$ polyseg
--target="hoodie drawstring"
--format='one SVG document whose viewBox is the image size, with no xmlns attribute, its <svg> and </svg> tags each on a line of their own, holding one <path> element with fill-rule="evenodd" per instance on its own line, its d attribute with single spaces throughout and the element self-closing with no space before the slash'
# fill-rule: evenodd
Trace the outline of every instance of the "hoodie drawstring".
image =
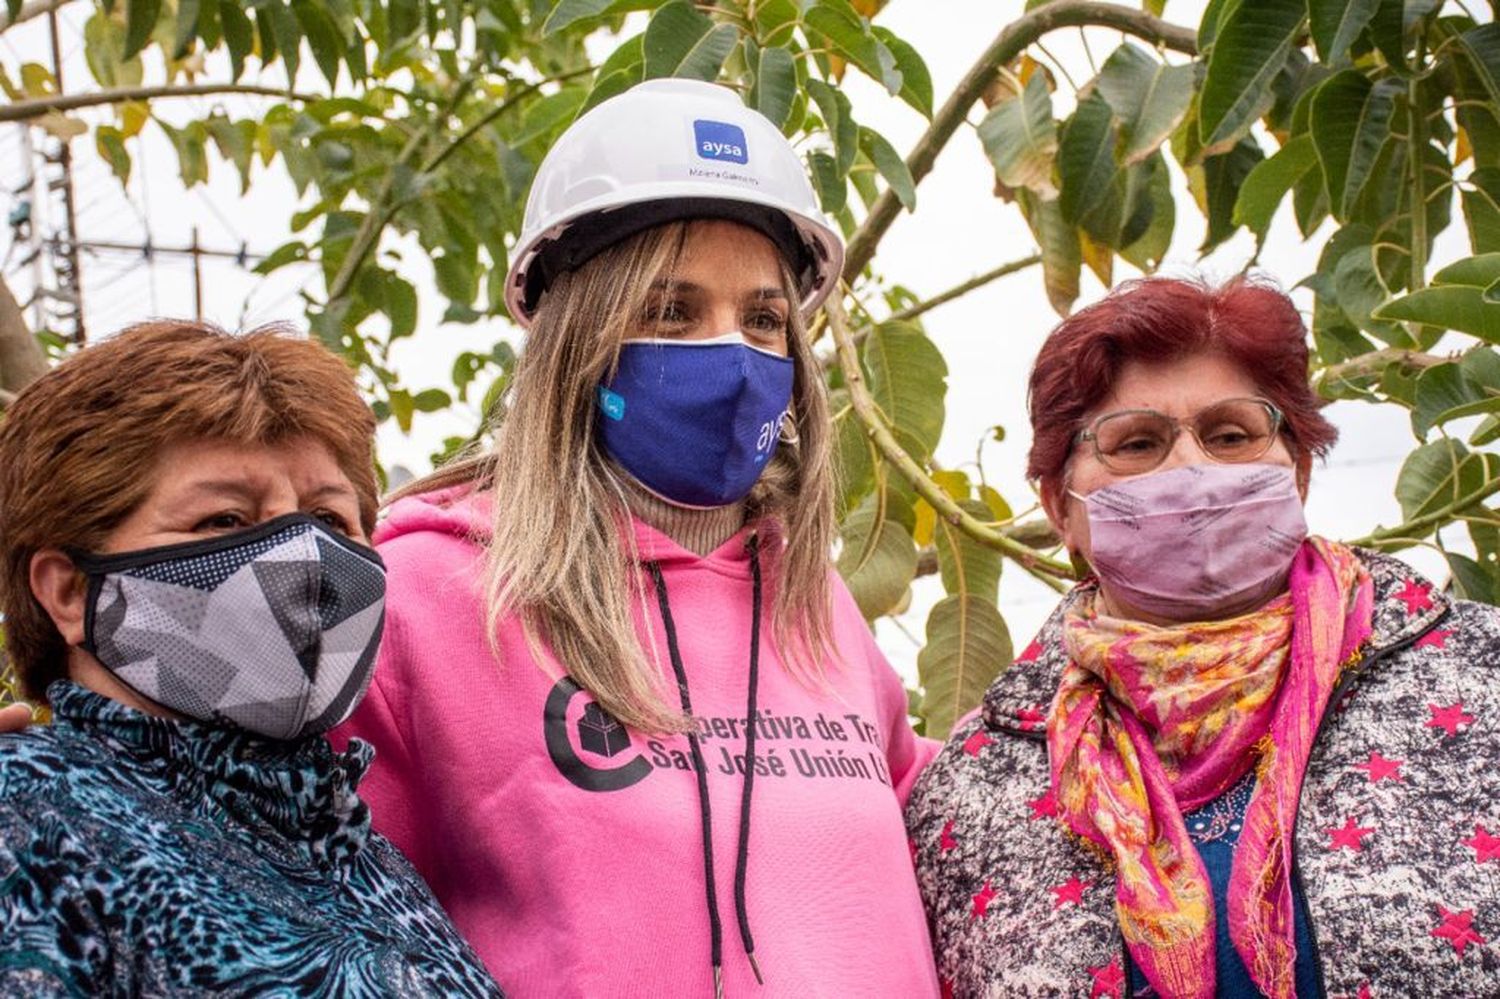
<svg viewBox="0 0 1500 999">
<path fill-rule="evenodd" d="M 735 901 L 737 920 L 744 950 L 758 983 L 763 985 L 764 981 L 755 957 L 745 898 L 754 768 L 759 656 L 759 637 L 762 607 L 762 580 L 758 552 L 758 538 L 753 535 L 747 541 L 752 577 L 752 620 L 748 685 L 746 745 L 735 875 Z M 706 767 L 697 733 L 690 731 L 687 736 L 696 775 L 704 859 L 706 904 L 709 918 L 715 998 L 722 999 L 722 928 L 718 907 L 713 858 L 711 813 Z M 692 716 L 688 684 L 670 608 L 665 580 L 658 563 L 649 561 L 646 565 L 655 587 L 673 669 L 678 684 L 682 709 L 685 715 Z"/>
</svg>

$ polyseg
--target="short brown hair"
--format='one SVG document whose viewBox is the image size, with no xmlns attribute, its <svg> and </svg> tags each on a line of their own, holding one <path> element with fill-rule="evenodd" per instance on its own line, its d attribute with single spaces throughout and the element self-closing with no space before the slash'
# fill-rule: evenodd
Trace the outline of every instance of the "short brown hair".
<svg viewBox="0 0 1500 999">
<path fill-rule="evenodd" d="M 1065 319 L 1051 332 L 1038 354 L 1029 382 L 1029 408 L 1033 434 L 1027 477 L 1053 483 L 1061 481 L 1078 431 L 1093 408 L 1108 396 L 1122 368 L 1130 361 L 1163 362 L 1209 350 L 1223 353 L 1248 373 L 1260 391 L 1283 412 L 1285 433 L 1305 457 L 1324 456 L 1338 436 L 1335 427 L 1319 412 L 1324 404 L 1309 383 L 1307 331 L 1293 302 L 1279 289 L 1263 280 L 1238 277 L 1216 287 L 1202 280 L 1153 277 L 1119 284 L 1107 297 Z"/>
<path fill-rule="evenodd" d="M 373 457 L 374 416 L 358 394 L 351 370 L 335 355 L 284 326 L 264 326 L 239 336 L 199 322 L 164 320 L 135 325 L 71 357 L 23 390 L 0 421 L 0 613 L 4 614 L 5 646 L 29 698 L 43 700 L 48 683 L 65 675 L 66 645 L 28 585 L 32 555 L 44 548 L 98 550 L 109 534 L 142 503 L 153 485 L 157 455 L 165 445 L 200 440 L 273 445 L 306 436 L 326 445 L 355 489 L 366 534 L 373 529 L 378 499 Z"/>
</svg>

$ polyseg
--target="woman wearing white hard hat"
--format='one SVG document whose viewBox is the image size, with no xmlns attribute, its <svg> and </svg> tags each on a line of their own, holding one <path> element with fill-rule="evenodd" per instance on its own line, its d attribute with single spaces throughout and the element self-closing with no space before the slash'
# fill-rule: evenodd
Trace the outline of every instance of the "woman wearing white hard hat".
<svg viewBox="0 0 1500 999">
<path fill-rule="evenodd" d="M 529 331 L 494 447 L 407 489 L 375 536 L 390 578 L 385 645 L 370 697 L 344 731 L 373 740 L 380 752 L 364 787 L 382 831 L 406 851 L 499 982 L 518 995 L 934 995 L 937 990 L 923 914 L 912 875 L 900 805 L 933 747 L 912 737 L 903 689 L 827 559 L 834 534 L 830 430 L 824 387 L 803 320 L 836 286 L 843 256 L 839 236 L 819 214 L 800 162 L 782 134 L 725 88 L 692 81 L 647 82 L 587 112 L 559 139 L 538 170 L 506 288 L 511 313 Z"/>
</svg>

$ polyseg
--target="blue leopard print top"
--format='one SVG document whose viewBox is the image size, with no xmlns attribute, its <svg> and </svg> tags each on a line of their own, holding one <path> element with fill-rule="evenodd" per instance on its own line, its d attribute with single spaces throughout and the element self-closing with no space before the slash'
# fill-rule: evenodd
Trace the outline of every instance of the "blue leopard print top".
<svg viewBox="0 0 1500 999">
<path fill-rule="evenodd" d="M 49 688 L 55 724 L 0 738 L 0 996 L 179 996 L 214 994 L 287 996 L 498 996 L 502 995 L 402 854 L 371 830 L 368 809 L 354 791 L 374 752 L 358 741 L 340 755 L 321 737 L 279 743 L 236 729 L 153 718 L 64 680 Z"/>
</svg>

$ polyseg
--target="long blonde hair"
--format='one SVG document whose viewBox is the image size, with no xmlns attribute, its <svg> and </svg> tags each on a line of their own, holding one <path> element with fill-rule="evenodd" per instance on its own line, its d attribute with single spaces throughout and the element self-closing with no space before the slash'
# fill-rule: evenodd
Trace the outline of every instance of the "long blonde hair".
<svg viewBox="0 0 1500 999">
<path fill-rule="evenodd" d="M 655 293 L 652 282 L 671 274 L 681 256 L 691 221 L 656 227 L 606 249 L 572 272 L 558 276 L 543 298 L 513 378 L 507 407 L 491 451 L 459 460 L 401 491 L 400 496 L 486 479 L 494 494 L 494 520 L 485 573 L 487 624 L 492 643 L 504 618 L 517 614 L 534 651 L 545 643 L 576 682 L 622 723 L 645 732 L 672 732 L 690 727 L 644 650 L 630 611 L 643 586 L 622 485 L 595 438 L 595 388 L 611 375 L 627 333 Z M 835 531 L 831 431 L 826 394 L 799 310 L 791 309 L 787 348 L 796 365 L 792 405 L 798 440 L 782 444 L 747 499 L 747 520 L 757 525 L 765 554 L 774 643 L 788 667 L 802 679 L 817 683 L 832 652 L 829 558 Z M 791 303 L 801 300 L 790 271 L 783 264 L 781 281 Z"/>
</svg>

